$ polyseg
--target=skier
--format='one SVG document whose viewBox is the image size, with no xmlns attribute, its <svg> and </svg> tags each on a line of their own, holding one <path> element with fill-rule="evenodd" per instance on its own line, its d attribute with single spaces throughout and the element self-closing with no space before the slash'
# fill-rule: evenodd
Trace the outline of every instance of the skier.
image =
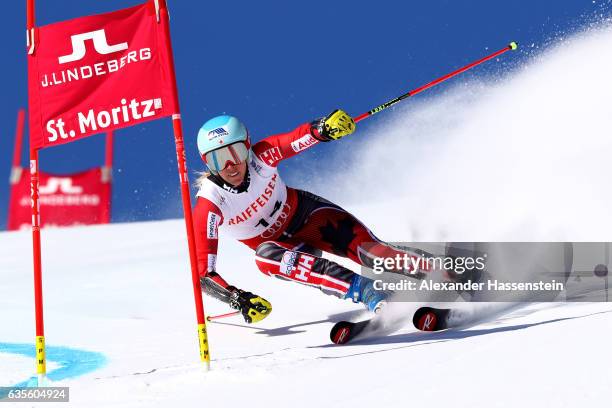
<svg viewBox="0 0 612 408">
<path fill-rule="evenodd" d="M 259 269 L 266 275 L 315 287 L 328 294 L 362 303 L 372 312 L 380 312 L 389 293 L 373 289 L 373 281 L 322 257 L 321 250 L 348 258 L 357 263 L 371 268 L 374 257 L 387 257 L 405 253 L 377 239 L 372 232 L 351 214 L 332 202 L 311 193 L 286 186 L 279 175 L 277 167 L 280 162 L 323 142 L 338 140 L 354 132 L 355 124 L 352 118 L 342 110 L 335 110 L 327 116 L 299 126 L 292 131 L 268 137 L 251 146 L 249 134 L 245 126 L 235 117 L 224 115 L 209 120 L 199 130 L 197 141 L 199 152 L 210 171 L 200 178 L 194 214 L 198 266 L 202 287 L 205 292 L 239 310 L 247 323 L 257 322 L 269 315 L 272 309 L 271 303 L 261 297 L 228 284 L 216 270 L 216 260 L 219 229 L 237 239 L 256 251 L 255 261 Z"/>
</svg>

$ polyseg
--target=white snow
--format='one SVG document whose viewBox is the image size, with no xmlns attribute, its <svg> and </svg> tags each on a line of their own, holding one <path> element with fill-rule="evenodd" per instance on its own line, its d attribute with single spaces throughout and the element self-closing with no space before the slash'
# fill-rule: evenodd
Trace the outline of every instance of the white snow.
<svg viewBox="0 0 612 408">
<path fill-rule="evenodd" d="M 612 323 L 612 303 L 531 304 L 467 329 L 425 334 L 416 332 L 408 325 L 389 335 L 344 346 L 331 345 L 328 336 L 334 321 L 363 314 L 361 307 L 305 287 L 266 277 L 256 270 L 251 251 L 236 242 L 221 240 L 219 263 L 221 274 L 233 284 L 264 296 L 274 304 L 273 314 L 261 323 L 246 326 L 237 316 L 208 326 L 213 369 L 206 373 L 199 362 L 194 308 L 183 221 L 171 221 L 45 230 L 43 234 L 43 270 L 46 336 L 48 347 L 69 347 L 103 354 L 108 362 L 97 370 L 53 383 L 71 387 L 71 405 L 89 407 L 239 406 L 243 407 L 312 406 L 425 407 L 608 406 L 612 379 L 609 374 L 609 348 Z M 612 30 L 604 30 L 576 37 L 493 86 L 457 87 L 442 96 L 418 102 L 385 118 L 365 136 L 373 141 L 354 153 L 360 160 L 341 177 L 360 177 L 360 190 L 369 192 L 367 204 L 355 205 L 359 195 L 345 183 L 307 188 L 338 200 L 387 240 L 610 240 L 612 232 L 608 162 L 612 146 L 610 88 Z M 34 359 L 2 350 L 2 343 L 34 343 L 34 320 L 30 233 L 3 233 L 0 238 L 0 385 L 12 385 L 27 379 L 34 371 Z M 228 307 L 214 300 L 204 299 L 207 314 L 225 313 Z M 405 152 L 405 160 L 388 160 L 389 148 Z M 382 162 L 393 176 L 380 176 Z M 50 373 L 63 363 L 49 361 Z M 389 195 L 390 188 L 403 193 Z"/>
<path fill-rule="evenodd" d="M 109 362 L 102 368 L 82 376 L 57 382 L 71 387 L 71 401 L 74 406 L 107 407 L 166 406 L 171 403 L 183 406 L 225 406 L 232 404 L 267 407 L 289 404 L 294 406 L 372 404 L 379 406 L 404 406 L 410 404 L 442 406 L 515 406 L 520 402 L 575 406 L 580 403 L 603 407 L 611 383 L 605 358 L 608 353 L 612 304 L 553 304 L 531 305 L 489 322 L 463 330 L 432 334 L 416 333 L 409 325 L 386 337 L 370 338 L 353 345 L 333 346 L 327 338 L 334 320 L 361 315 L 361 308 L 347 301 L 341 301 L 305 287 L 265 277 L 255 269 L 248 249 L 235 242 L 223 242 L 219 264 L 224 266 L 226 278 L 269 299 L 275 308 L 270 318 L 249 327 L 236 317 L 218 323 L 208 323 L 213 367 L 207 374 L 199 362 L 195 318 L 182 221 L 173 221 L 49 230 L 43 233 L 46 334 L 48 346 L 65 346 L 104 353 Z M 30 256 L 29 233 L 0 233 L 3 284 L 0 288 L 2 319 L 0 338 L 4 342 L 33 342 L 32 280 L 28 262 L 15 262 Z M 26 379 L 34 372 L 34 360 L 0 352 L 0 385 L 11 385 Z M 205 305 L 209 315 L 228 311 L 221 303 L 207 298 Z"/>
</svg>

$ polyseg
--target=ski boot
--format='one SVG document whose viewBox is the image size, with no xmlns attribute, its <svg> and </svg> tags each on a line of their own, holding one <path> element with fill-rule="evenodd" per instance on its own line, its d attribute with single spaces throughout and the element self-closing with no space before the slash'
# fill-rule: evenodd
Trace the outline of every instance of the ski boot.
<svg viewBox="0 0 612 408">
<path fill-rule="evenodd" d="M 350 299 L 356 303 L 362 303 L 366 306 L 368 310 L 378 314 L 382 311 L 386 304 L 386 301 L 390 294 L 389 292 L 377 290 L 373 288 L 374 280 L 362 276 L 358 274 L 355 274 L 352 279 L 351 284 L 347 293 L 344 299 Z"/>
</svg>

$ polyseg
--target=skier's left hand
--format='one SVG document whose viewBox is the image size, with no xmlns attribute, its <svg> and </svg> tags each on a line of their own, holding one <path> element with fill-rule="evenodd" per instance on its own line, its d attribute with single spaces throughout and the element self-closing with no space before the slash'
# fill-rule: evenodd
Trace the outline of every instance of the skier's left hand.
<svg viewBox="0 0 612 408">
<path fill-rule="evenodd" d="M 247 323 L 254 323 L 262 320 L 270 314 L 272 310 L 272 305 L 265 299 L 250 292 L 246 292 L 239 289 L 235 289 L 231 292 L 230 299 L 230 306 L 235 309 L 239 310 Z"/>
<path fill-rule="evenodd" d="M 312 127 L 314 131 L 314 137 L 322 141 L 326 141 L 337 140 L 354 132 L 356 127 L 355 123 L 351 116 L 342 110 L 336 109 L 327 116 L 313 122 Z"/>
</svg>

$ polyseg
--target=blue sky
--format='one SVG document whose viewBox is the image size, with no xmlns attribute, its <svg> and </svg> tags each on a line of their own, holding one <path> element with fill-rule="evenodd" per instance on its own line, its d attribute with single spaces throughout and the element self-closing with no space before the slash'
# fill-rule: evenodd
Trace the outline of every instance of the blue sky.
<svg viewBox="0 0 612 408">
<path fill-rule="evenodd" d="M 610 2 L 574 0 L 556 1 L 386 1 L 373 2 L 357 1 L 187 1 L 169 0 L 171 28 L 190 174 L 205 168 L 197 153 L 195 137 L 201 124 L 212 116 L 225 113 L 241 117 L 256 141 L 269 134 L 285 131 L 339 107 L 356 116 L 383 102 L 502 47 L 513 40 L 523 45 L 519 52 L 471 71 L 470 76 L 502 72 L 562 35 L 576 31 L 610 11 Z M 113 222 L 181 217 L 181 206 L 171 125 L 168 119 L 116 131 L 113 203 Z M 5 229 L 8 203 L 8 183 L 17 108 L 27 106 L 25 36 L 25 2 L 5 2 L 5 20 L 0 29 L 4 41 L 3 88 L 0 115 L 0 229 Z M 41 166 L 44 171 L 60 173 L 78 171 L 102 164 L 104 139 L 102 135 L 41 151 Z M 37 25 L 128 7 L 139 2 L 124 0 L 37 0 Z M 293 165 L 283 164 L 283 174 L 290 184 L 305 185 L 309 172 L 326 171 L 325 158 L 339 145 L 327 144 L 307 152 Z M 377 120 L 376 116 L 364 122 L 362 128 Z M 313 163 L 308 172 L 301 170 Z M 27 160 L 24 149 L 23 165 Z"/>
</svg>

